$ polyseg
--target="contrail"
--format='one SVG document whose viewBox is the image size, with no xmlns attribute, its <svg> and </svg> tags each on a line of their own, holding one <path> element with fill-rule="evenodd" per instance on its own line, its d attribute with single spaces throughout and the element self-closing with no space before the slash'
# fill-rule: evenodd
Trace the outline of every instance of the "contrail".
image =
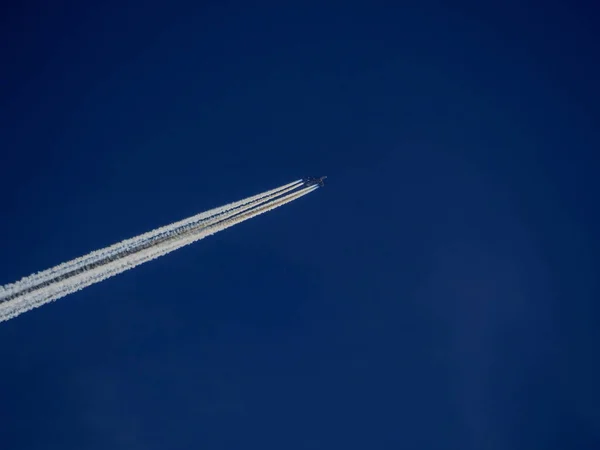
<svg viewBox="0 0 600 450">
<path fill-rule="evenodd" d="M 75 292 L 187 245 L 290 202 L 315 190 L 318 186 L 302 187 L 300 181 L 236 202 L 203 213 L 97 251 L 26 278 L 0 289 L 0 322 L 8 320 L 30 310 Z M 35 277 L 42 273 L 44 277 Z"/>
<path fill-rule="evenodd" d="M 188 218 L 123 241 L 105 248 L 95 251 L 83 256 L 41 272 L 26 277 L 15 283 L 0 287 L 0 301 L 5 297 L 18 293 L 25 289 L 30 289 L 35 286 L 63 276 L 86 265 L 93 264 L 104 259 L 117 257 L 121 252 L 130 251 L 137 246 L 170 234 L 176 234 L 186 227 L 191 227 L 200 222 L 226 214 L 234 210 L 256 204 L 294 189 L 300 186 L 302 179 L 263 193 L 204 212 Z"/>
</svg>

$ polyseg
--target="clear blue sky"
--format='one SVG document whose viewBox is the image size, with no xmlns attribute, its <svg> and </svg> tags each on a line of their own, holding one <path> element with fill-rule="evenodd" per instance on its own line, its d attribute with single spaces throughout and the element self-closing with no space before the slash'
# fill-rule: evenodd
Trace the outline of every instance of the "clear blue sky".
<svg viewBox="0 0 600 450">
<path fill-rule="evenodd" d="M 329 175 L 328 185 L 295 203 L 0 325 L 0 448 L 9 450 L 58 449 L 406 449 L 515 450 L 600 448 L 599 274 L 598 151 L 599 83 L 597 7 L 569 2 L 402 2 L 260 2 L 144 2 L 126 0 L 87 2 L 14 2 L 0 11 L 0 285 L 194 213 L 310 175 Z"/>
</svg>

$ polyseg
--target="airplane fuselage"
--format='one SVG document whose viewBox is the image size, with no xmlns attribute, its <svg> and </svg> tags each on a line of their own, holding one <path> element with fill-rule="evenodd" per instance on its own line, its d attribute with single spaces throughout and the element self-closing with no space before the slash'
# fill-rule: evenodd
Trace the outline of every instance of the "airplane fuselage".
<svg viewBox="0 0 600 450">
<path fill-rule="evenodd" d="M 322 187 L 324 186 L 324 179 L 328 177 L 327 176 L 323 176 L 319 178 L 313 177 L 309 177 L 304 180 L 306 186 L 311 186 L 317 184 Z"/>
</svg>

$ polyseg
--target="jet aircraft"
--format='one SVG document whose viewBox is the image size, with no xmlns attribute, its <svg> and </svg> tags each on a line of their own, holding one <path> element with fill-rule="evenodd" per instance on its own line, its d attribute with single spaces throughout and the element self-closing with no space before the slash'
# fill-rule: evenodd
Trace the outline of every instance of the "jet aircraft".
<svg viewBox="0 0 600 450">
<path fill-rule="evenodd" d="M 323 176 L 319 178 L 313 177 L 307 177 L 304 181 L 305 186 L 311 186 L 317 184 L 322 187 L 324 186 L 324 179 L 328 177 L 327 176 Z"/>
</svg>

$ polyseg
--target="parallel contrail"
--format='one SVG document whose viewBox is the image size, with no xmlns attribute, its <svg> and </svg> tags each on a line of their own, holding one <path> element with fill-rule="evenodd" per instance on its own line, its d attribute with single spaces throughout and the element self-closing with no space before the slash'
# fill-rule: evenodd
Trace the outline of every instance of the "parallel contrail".
<svg viewBox="0 0 600 450">
<path fill-rule="evenodd" d="M 257 203 L 264 199 L 285 193 L 300 186 L 302 179 L 263 193 L 207 211 L 129 239 L 96 251 L 46 270 L 26 277 L 14 283 L 0 287 L 0 302 L 2 297 L 19 292 L 24 287 L 29 289 L 34 285 L 41 284 L 86 264 L 92 264 L 102 259 L 114 256 L 125 249 L 134 247 L 144 241 L 151 240 L 164 235 L 175 233 L 180 229 L 184 228 L 244 206 Z"/>
<path fill-rule="evenodd" d="M 318 186 L 302 187 L 301 180 L 191 217 L 113 245 L 22 279 L 15 283 L 0 287 L 0 322 L 8 320 L 30 310 L 65 296 L 163 255 L 290 202 L 315 190 Z"/>
</svg>

